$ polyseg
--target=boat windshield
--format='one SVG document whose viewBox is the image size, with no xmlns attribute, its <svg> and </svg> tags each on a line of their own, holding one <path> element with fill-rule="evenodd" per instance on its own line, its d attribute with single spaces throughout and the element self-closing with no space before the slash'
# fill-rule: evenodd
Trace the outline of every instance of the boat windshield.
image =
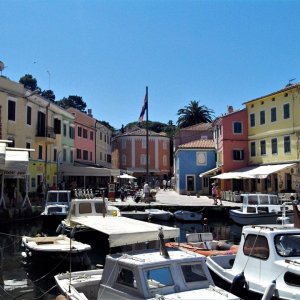
<svg viewBox="0 0 300 300">
<path fill-rule="evenodd" d="M 206 281 L 207 279 L 206 275 L 201 264 L 184 264 L 186 265 L 182 265 L 181 267 L 186 283 L 193 282 Z"/>
<path fill-rule="evenodd" d="M 300 234 L 281 234 L 275 236 L 274 241 L 276 250 L 279 255 L 285 257 L 291 257 L 300 256 L 300 247 L 299 249 L 300 241 Z"/>
<path fill-rule="evenodd" d="M 146 272 L 146 279 L 148 287 L 150 290 L 164 287 L 169 286 L 173 286 L 174 282 L 171 271 L 169 267 L 160 267 L 162 268 L 148 269 Z"/>
</svg>

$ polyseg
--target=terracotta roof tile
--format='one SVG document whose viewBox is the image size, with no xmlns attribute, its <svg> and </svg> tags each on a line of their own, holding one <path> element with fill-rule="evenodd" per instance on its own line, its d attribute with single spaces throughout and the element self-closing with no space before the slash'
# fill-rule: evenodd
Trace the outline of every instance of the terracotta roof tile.
<svg viewBox="0 0 300 300">
<path fill-rule="evenodd" d="M 200 148 L 214 148 L 214 143 L 212 139 L 198 139 L 200 140 L 196 140 L 183 144 L 179 145 L 178 148 L 183 149 Z"/>
<path fill-rule="evenodd" d="M 146 134 L 146 129 L 142 128 L 136 128 L 134 129 L 119 135 L 117 136 L 145 136 L 147 133 Z M 166 133 L 163 132 L 159 133 L 153 132 L 155 131 L 148 130 L 148 134 L 150 136 L 167 136 Z"/>
<path fill-rule="evenodd" d="M 212 129 L 212 123 L 198 123 L 200 124 L 196 124 L 188 127 L 182 128 L 180 129 L 183 130 L 197 130 L 201 131 L 208 130 Z"/>
</svg>

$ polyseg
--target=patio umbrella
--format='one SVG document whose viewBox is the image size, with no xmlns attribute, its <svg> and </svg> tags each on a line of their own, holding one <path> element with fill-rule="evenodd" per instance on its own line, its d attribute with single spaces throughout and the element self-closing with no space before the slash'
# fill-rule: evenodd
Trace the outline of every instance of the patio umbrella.
<svg viewBox="0 0 300 300">
<path fill-rule="evenodd" d="M 118 178 L 125 179 L 135 179 L 137 178 L 128 174 L 123 174 L 119 176 L 118 177 Z"/>
</svg>

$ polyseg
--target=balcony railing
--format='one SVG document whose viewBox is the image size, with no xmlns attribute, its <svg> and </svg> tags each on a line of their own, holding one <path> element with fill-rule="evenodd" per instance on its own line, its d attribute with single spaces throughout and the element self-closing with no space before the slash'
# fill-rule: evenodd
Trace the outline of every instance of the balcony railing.
<svg viewBox="0 0 300 300">
<path fill-rule="evenodd" d="M 54 128 L 49 126 L 43 129 L 38 128 L 37 132 L 36 137 L 46 138 L 55 139 L 56 135 L 54 132 Z"/>
</svg>

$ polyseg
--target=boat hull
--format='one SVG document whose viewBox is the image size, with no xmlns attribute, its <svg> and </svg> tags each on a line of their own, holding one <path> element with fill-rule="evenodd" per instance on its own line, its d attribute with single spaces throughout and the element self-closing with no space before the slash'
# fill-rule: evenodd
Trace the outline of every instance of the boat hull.
<svg viewBox="0 0 300 300">
<path fill-rule="evenodd" d="M 149 218 L 155 220 L 168 221 L 173 218 L 173 214 L 171 212 L 157 209 L 147 209 L 149 210 L 145 210 L 149 213 Z"/>
<path fill-rule="evenodd" d="M 267 213 L 263 213 L 259 214 L 253 213 L 244 213 L 238 210 L 230 210 L 230 218 L 236 223 L 240 225 L 248 225 L 269 224 L 274 224 L 278 223 L 278 218 L 282 217 L 282 213 L 271 213 L 273 212 Z M 293 221 L 293 213 L 291 212 L 286 212 L 286 217 L 290 218 L 289 219 L 289 223 Z"/>
<path fill-rule="evenodd" d="M 188 211 L 181 210 L 174 212 L 174 217 L 179 221 L 190 222 L 194 222 L 201 221 L 203 217 L 203 213 L 199 212 L 194 212 Z"/>
</svg>

